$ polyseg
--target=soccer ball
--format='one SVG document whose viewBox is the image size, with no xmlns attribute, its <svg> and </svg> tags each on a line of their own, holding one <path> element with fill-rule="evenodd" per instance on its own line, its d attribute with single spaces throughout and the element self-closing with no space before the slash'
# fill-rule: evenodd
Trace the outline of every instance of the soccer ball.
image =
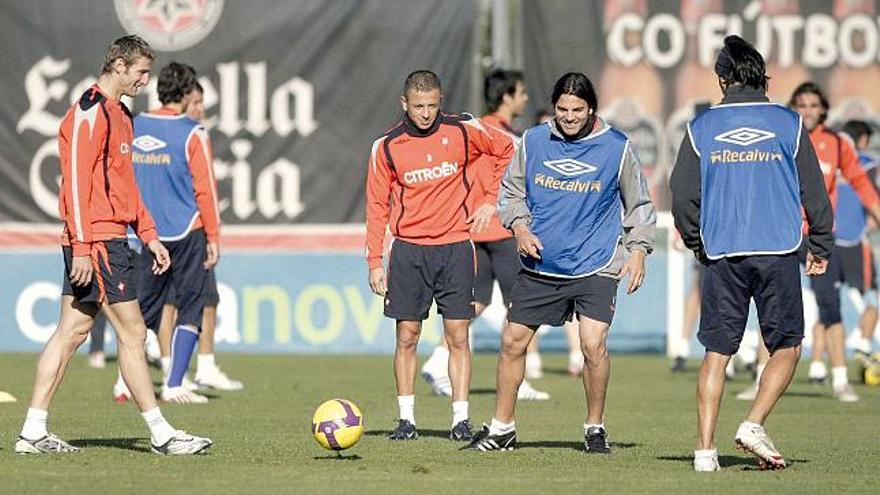
<svg viewBox="0 0 880 495">
<path fill-rule="evenodd" d="M 325 402 L 318 407 L 313 416 L 312 432 L 316 441 L 325 449 L 338 451 L 347 449 L 355 445 L 359 440 L 363 432 L 364 420 L 362 413 L 356 405 L 346 399 L 333 399 Z"/>
<path fill-rule="evenodd" d="M 869 359 L 865 361 L 864 368 L 864 380 L 866 385 L 872 386 L 876 386 L 880 385 L 880 353 L 876 353 Z"/>
</svg>

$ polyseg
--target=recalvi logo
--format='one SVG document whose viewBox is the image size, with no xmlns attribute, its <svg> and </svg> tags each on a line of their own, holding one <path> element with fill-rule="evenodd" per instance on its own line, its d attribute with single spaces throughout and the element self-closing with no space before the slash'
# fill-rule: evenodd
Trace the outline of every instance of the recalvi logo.
<svg viewBox="0 0 880 495">
<path fill-rule="evenodd" d="M 535 185 L 541 186 L 550 189 L 564 191 L 581 193 L 600 192 L 602 188 L 602 181 L 561 180 L 544 174 L 536 174 L 534 180 Z"/>
<path fill-rule="evenodd" d="M 734 163 L 757 162 L 771 162 L 782 161 L 783 156 L 781 152 L 765 151 L 755 149 L 744 151 L 720 150 L 711 151 L 710 158 L 711 163 Z"/>
</svg>

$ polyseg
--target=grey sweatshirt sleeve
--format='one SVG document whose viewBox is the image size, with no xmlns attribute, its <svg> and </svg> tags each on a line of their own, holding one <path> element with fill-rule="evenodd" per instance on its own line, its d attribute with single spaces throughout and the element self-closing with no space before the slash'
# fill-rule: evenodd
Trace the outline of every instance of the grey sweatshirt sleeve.
<svg viewBox="0 0 880 495">
<path fill-rule="evenodd" d="M 641 166 L 633 146 L 632 142 L 628 142 L 624 155 L 619 182 L 620 193 L 624 210 L 623 224 L 624 234 L 624 245 L 628 251 L 640 250 L 648 254 L 652 253 L 657 218 L 645 177 L 641 171 Z"/>
<path fill-rule="evenodd" d="M 671 208 L 675 226 L 687 248 L 693 251 L 698 252 L 702 250 L 702 243 L 700 235 L 701 179 L 701 171 L 699 158 L 694 149 L 688 133 L 686 133 L 679 148 L 677 158 L 670 179 L 670 184 L 672 204 Z"/>
<path fill-rule="evenodd" d="M 526 163 L 525 134 L 518 144 L 514 155 L 504 175 L 499 189 L 497 213 L 503 226 L 510 230 L 515 223 L 531 224 L 531 214 L 526 203 L 526 195 L 525 172 Z"/>
<path fill-rule="evenodd" d="M 797 153 L 795 157 L 801 196 L 801 203 L 805 212 L 809 228 L 807 242 L 808 250 L 814 255 L 823 259 L 828 259 L 834 244 L 833 227 L 834 217 L 828 194 L 825 185 L 824 178 L 807 129 L 802 125 Z"/>
</svg>

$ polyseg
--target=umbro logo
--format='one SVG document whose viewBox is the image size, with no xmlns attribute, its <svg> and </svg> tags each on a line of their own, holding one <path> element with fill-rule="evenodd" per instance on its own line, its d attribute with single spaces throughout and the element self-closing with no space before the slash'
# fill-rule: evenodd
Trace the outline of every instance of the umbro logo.
<svg viewBox="0 0 880 495">
<path fill-rule="evenodd" d="M 597 167 L 577 160 L 567 158 L 542 162 L 544 166 L 565 176 L 572 177 L 597 171 Z"/>
<path fill-rule="evenodd" d="M 777 136 L 773 133 L 768 131 L 746 127 L 740 127 L 715 136 L 715 141 L 735 144 L 741 146 L 748 146 Z"/>
<path fill-rule="evenodd" d="M 144 152 L 152 152 L 163 148 L 167 146 L 167 143 L 157 138 L 150 135 L 142 135 L 133 140 L 133 145 Z"/>
</svg>

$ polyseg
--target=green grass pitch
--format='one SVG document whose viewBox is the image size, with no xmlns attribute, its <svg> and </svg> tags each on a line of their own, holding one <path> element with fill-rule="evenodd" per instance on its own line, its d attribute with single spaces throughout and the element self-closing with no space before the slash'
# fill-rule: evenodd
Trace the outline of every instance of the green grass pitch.
<svg viewBox="0 0 880 495">
<path fill-rule="evenodd" d="M 0 354 L 0 387 L 19 397 L 18 404 L 0 404 L 0 494 L 26 493 L 166 493 L 170 494 L 283 493 L 391 494 L 404 493 L 594 493 L 712 493 L 876 493 L 880 472 L 880 389 L 857 386 L 862 401 L 845 405 L 831 398 L 829 388 L 805 384 L 806 363 L 802 363 L 794 383 L 767 424 L 768 431 L 793 466 L 781 472 L 757 472 L 752 458 L 733 449 L 732 436 L 748 405 L 732 397 L 749 382 L 743 373 L 727 385 L 719 427 L 720 473 L 693 473 L 690 458 L 695 442 L 695 371 L 672 376 L 662 356 L 612 355 L 612 373 L 606 422 L 613 448 L 611 456 L 584 455 L 581 442 L 585 408 L 581 382 L 564 374 L 564 355 L 545 355 L 546 377 L 533 383 L 553 395 L 548 402 L 520 402 L 518 410 L 519 449 L 509 453 L 458 452 L 459 445 L 446 439 L 452 410 L 448 400 L 431 396 L 428 387 L 418 379 L 416 415 L 421 437 L 415 442 L 390 443 L 385 437 L 397 415 L 390 356 L 283 356 L 221 355 L 220 362 L 230 374 L 245 381 L 245 391 L 218 393 L 210 405 L 163 405 L 164 414 L 176 427 L 212 437 L 216 443 L 209 455 L 168 459 L 149 453 L 146 428 L 133 405 L 115 405 L 110 398 L 115 369 L 90 370 L 83 355 L 76 356 L 50 414 L 50 429 L 84 450 L 81 454 L 60 456 L 17 456 L 11 451 L 26 408 L 36 356 L 29 354 Z M 313 410 L 324 400 L 336 397 L 351 399 L 365 412 L 366 432 L 359 444 L 339 457 L 318 447 L 309 430 Z M 494 355 L 478 354 L 475 359 L 471 400 L 471 417 L 476 425 L 489 419 L 494 405 Z"/>
</svg>

